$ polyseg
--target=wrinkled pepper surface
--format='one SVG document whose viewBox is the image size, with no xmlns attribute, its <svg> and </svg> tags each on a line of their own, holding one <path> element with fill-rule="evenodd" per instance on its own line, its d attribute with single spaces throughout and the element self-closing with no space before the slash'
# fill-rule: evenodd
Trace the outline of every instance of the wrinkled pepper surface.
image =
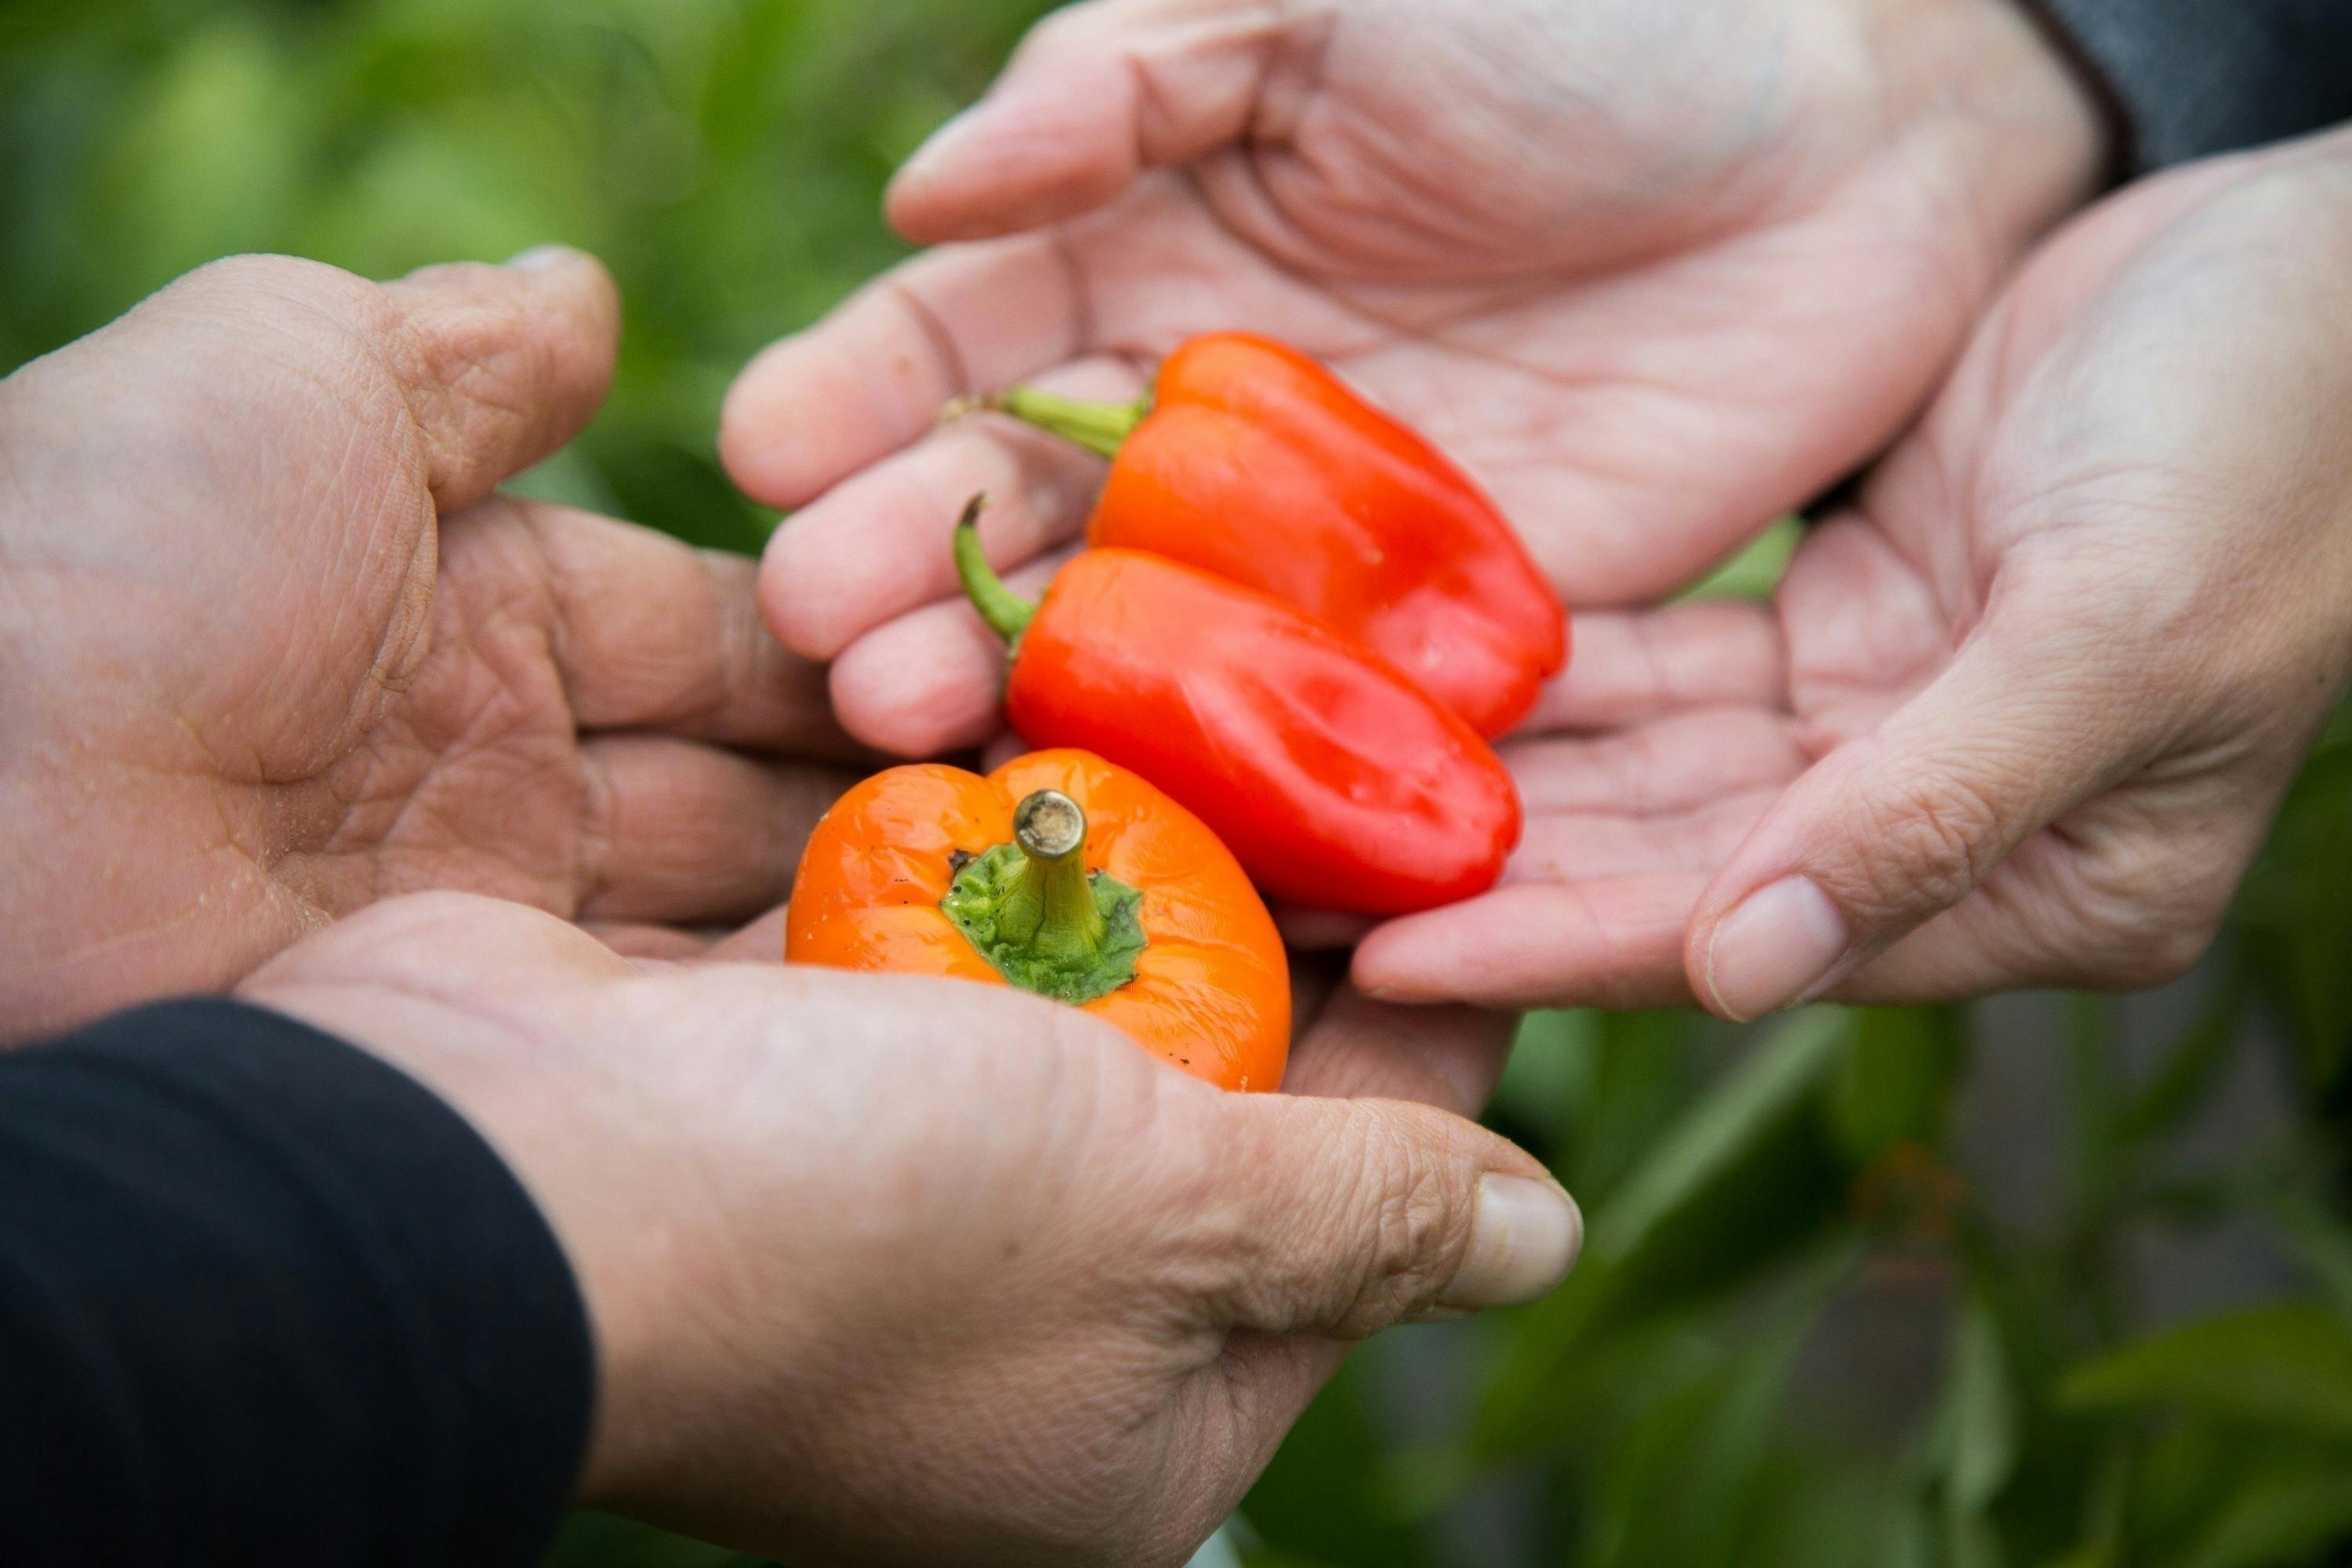
<svg viewBox="0 0 2352 1568">
<path fill-rule="evenodd" d="M 1201 820 L 1141 777 L 1082 751 L 1056 750 L 1022 756 L 986 777 L 936 763 L 897 767 L 865 780 L 844 795 L 818 824 L 803 858 L 787 916 L 786 959 L 845 969 L 920 973 L 1022 986 L 1099 1016 L 1184 1071 L 1229 1089 L 1274 1090 L 1280 1082 L 1289 1043 L 1290 999 L 1286 956 L 1268 912 L 1240 865 Z"/>
<path fill-rule="evenodd" d="M 1148 550 L 1283 598 L 1383 655 L 1485 736 L 1500 735 L 1522 720 L 1568 657 L 1568 630 L 1559 602 L 1507 521 L 1471 480 L 1426 440 L 1363 400 L 1318 361 L 1262 336 L 1221 332 L 1191 340 L 1161 365 L 1151 398 L 1135 405 L 1087 405 L 1024 387 L 984 400 L 987 405 L 1079 442 L 1115 458 L 1088 528 L 1090 544 Z"/>
<path fill-rule="evenodd" d="M 975 499 L 957 529 L 954 554 L 968 595 L 989 625 L 1013 645 L 1004 697 L 1012 726 L 1033 746 L 1079 746 L 1144 774 L 1205 820 L 1267 893 L 1317 908 L 1398 915 L 1456 901 L 1492 887 L 1521 830 L 1520 805 L 1510 773 L 1479 734 L 1389 663 L 1278 598 L 1153 554 L 1125 549 L 1088 549 L 1062 567 L 1034 607 L 1011 593 L 984 563 L 975 527 L 982 502 Z"/>
</svg>

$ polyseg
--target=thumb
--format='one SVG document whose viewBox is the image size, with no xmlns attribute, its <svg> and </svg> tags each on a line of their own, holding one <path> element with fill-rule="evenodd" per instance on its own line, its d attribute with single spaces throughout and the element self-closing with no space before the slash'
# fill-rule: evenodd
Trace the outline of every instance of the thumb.
<svg viewBox="0 0 2352 1568">
<path fill-rule="evenodd" d="M 488 497 L 500 482 L 553 452 L 583 426 L 604 398 L 616 354 L 621 305 L 612 279 L 593 258 L 564 247 L 539 247 L 499 266 L 473 262 L 434 266 L 380 285 L 322 263 L 279 256 L 237 256 L 213 262 L 179 279 L 72 351 L 75 363 L 128 359 L 145 377 L 201 377 L 209 396 L 226 399 L 247 424 L 284 420 L 289 400 L 274 395 L 286 382 L 321 392 L 355 435 L 397 421 L 412 430 L 424 481 L 440 512 L 452 512 Z M 382 478 L 353 468 L 340 476 L 375 507 Z M 300 373 L 293 377 L 268 374 L 287 365 Z"/>
<path fill-rule="evenodd" d="M 1403 1320 L 1524 1303 L 1547 1294 L 1565 1278 L 1581 1245 L 1583 1223 L 1573 1202 L 1532 1156 L 1470 1121 L 1428 1107 L 1399 1101 L 1268 1096 L 1230 1096 L 1226 1147 L 1250 1155 L 1230 1163 L 1232 1234 L 1219 1239 L 1236 1269 L 1216 1306 L 1226 1325 L 1268 1334 L 1361 1338 Z"/>
<path fill-rule="evenodd" d="M 1305 9 L 1235 0 L 1096 0 L 1046 16 L 1026 38 L 988 96 L 937 132 L 900 171 L 888 195 L 892 224 L 917 242 L 934 243 L 1024 231 L 1093 210 L 1128 190 L 1143 169 L 1185 162 L 1239 138 L 1254 118 L 1261 91 L 1299 24 L 1283 19 Z"/>
<path fill-rule="evenodd" d="M 611 277 L 593 257 L 562 246 L 544 246 L 525 252 L 502 266 L 456 264 L 427 268 L 383 286 L 394 310 L 365 323 L 383 361 L 398 378 L 425 449 L 428 488 L 445 515 L 483 500 L 504 480 L 554 452 L 583 427 L 603 400 L 613 372 L 619 338 L 620 300 Z"/>
<path fill-rule="evenodd" d="M 2132 672 L 2118 666 L 2125 642 L 2042 591 L 1997 599 L 1943 673 L 1868 734 L 1834 749 L 1783 793 L 1701 897 L 1687 933 L 1684 962 L 1694 993 L 1718 1016 L 1739 1022 L 1820 997 L 1927 921 L 1961 902 L 2027 838 L 2130 770 L 2139 747 Z"/>
</svg>

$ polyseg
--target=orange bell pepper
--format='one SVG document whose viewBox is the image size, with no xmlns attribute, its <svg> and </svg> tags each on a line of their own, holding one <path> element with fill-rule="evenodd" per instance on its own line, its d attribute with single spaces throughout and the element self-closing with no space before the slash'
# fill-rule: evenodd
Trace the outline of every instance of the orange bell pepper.
<svg viewBox="0 0 2352 1568">
<path fill-rule="evenodd" d="M 1279 1086 L 1289 1044 L 1290 996 L 1286 952 L 1266 909 L 1234 858 L 1198 818 L 1143 778 L 1079 750 L 1026 754 L 985 777 L 938 763 L 897 767 L 867 779 L 845 794 L 817 825 L 803 859 L 787 915 L 786 960 L 852 970 L 923 973 L 1028 988 L 1102 1017 L 1183 1071 L 1229 1089 L 1270 1091 Z"/>
</svg>

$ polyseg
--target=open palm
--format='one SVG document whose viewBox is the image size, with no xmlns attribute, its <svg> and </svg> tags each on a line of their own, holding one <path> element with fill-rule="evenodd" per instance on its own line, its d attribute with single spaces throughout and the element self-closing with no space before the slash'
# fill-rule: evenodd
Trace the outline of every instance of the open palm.
<svg viewBox="0 0 2352 1568">
<path fill-rule="evenodd" d="M 306 931 L 386 894 L 428 888 L 493 893 L 562 914 L 613 921 L 709 921 L 760 910 L 783 895 L 804 833 L 837 781 L 772 753 L 852 754 L 825 706 L 822 674 L 767 639 L 753 605 L 751 562 L 696 552 L 642 529 L 493 494 L 495 485 L 566 440 L 601 399 L 617 335 L 617 300 L 593 260 L 560 252 L 539 267 L 436 268 L 386 286 L 291 258 L 242 258 L 203 269 L 108 329 L 0 382 L 0 794 L 17 829 L 0 848 L 0 916 L 13 948 L 0 987 L 10 1031 L 39 1031 L 147 995 L 225 986 Z"/>
<path fill-rule="evenodd" d="M 2039 255 L 1993 316 L 1924 426 L 1892 456 L 1853 510 L 1811 531 L 1771 606 L 1709 603 L 1584 619 L 1579 659 L 1509 751 L 1531 817 L 1503 889 L 1372 933 L 1356 956 L 1358 982 L 1385 995 L 1646 1005 L 1701 1000 L 1736 1017 L 1824 992 L 1846 999 L 1940 999 L 2028 984 L 2137 986 L 2179 973 L 2204 949 L 2352 664 L 2352 490 L 2340 460 L 2352 391 L 2352 311 L 2340 283 L 2352 251 L 2352 138 L 2338 136 L 2263 157 L 2215 162 L 2116 197 Z M 1818 962 L 1723 965 L 1720 945 L 1748 900 L 1774 887 L 1772 945 L 1789 952 L 1823 928 Z"/>
<path fill-rule="evenodd" d="M 915 259 L 751 367 L 729 401 L 722 447 L 737 480 L 763 501 L 803 509 L 776 537 L 761 584 L 772 626 L 800 654 L 838 660 L 834 690 L 850 731 L 903 752 L 970 743 L 990 731 L 996 651 L 951 596 L 944 531 L 969 493 L 996 496 L 989 548 L 1001 568 L 1045 553 L 1078 533 L 1101 473 L 1097 461 L 992 419 L 932 431 L 940 405 L 956 395 L 1029 380 L 1073 393 L 1133 397 L 1151 360 L 1201 330 L 1261 329 L 1318 353 L 1456 457 L 1492 491 L 1570 604 L 1636 603 L 1683 582 L 1883 446 L 1912 414 L 2015 253 L 2087 187 L 2097 136 L 2074 87 L 2007 0 L 1819 0 L 1806 5 L 1454 0 L 1286 6 L 1106 0 L 1050 17 L 985 101 L 919 154 L 894 188 L 892 216 L 917 238 L 955 240 Z"/>
</svg>

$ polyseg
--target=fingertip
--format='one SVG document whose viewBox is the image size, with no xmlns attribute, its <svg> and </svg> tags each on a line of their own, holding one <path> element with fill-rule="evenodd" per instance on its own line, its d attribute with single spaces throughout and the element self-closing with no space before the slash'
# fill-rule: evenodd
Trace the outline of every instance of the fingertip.
<svg viewBox="0 0 2352 1568">
<path fill-rule="evenodd" d="M 1685 931 L 1703 879 L 1657 875 L 1570 885 L 1525 884 L 1503 888 L 1457 905 L 1390 921 L 1365 938 L 1353 961 L 1350 978 L 1368 994 L 1391 1002 L 1461 1002 L 1491 1008 L 1587 1005 L 1633 1009 L 1688 1004 L 1684 962 Z"/>
<path fill-rule="evenodd" d="M 885 216 L 895 231 L 920 246 L 982 240 L 1024 233 L 1082 216 L 1115 200 L 1133 184 L 1139 171 L 1130 159 L 1108 161 L 1076 144 L 1031 146 L 993 146 L 960 153 L 951 161 L 909 163 L 892 179 L 884 197 Z M 1084 133 L 1066 132 L 1076 142 Z"/>
<path fill-rule="evenodd" d="M 803 519 L 788 519 L 771 535 L 761 563 L 757 592 L 763 618 L 779 643 L 796 655 L 820 663 L 835 659 L 846 648 L 856 632 L 839 626 L 824 577 L 824 542 Z"/>
<path fill-rule="evenodd" d="M 1120 79 L 1090 72 L 1075 79 L 1069 68 L 1041 69 L 1034 59 L 1017 66 L 989 97 L 947 121 L 899 169 L 885 195 L 885 216 L 902 235 L 921 245 L 986 238 L 1025 231 L 1081 215 L 1114 199 L 1132 184 L 1140 171 L 1129 93 Z"/>
<path fill-rule="evenodd" d="M 832 700 L 844 729 L 856 740 L 893 755 L 922 758 L 982 744 L 997 731 L 1003 665 L 1003 647 L 966 609 L 956 605 L 919 613 L 857 639 L 833 663 L 830 678 Z"/>
<path fill-rule="evenodd" d="M 1818 994 L 1850 952 L 1853 940 L 1846 915 L 1811 878 L 1800 874 L 1783 877 L 1747 895 L 1718 919 L 1694 921 L 1682 956 L 1694 993 L 1710 1011 L 1729 1022 L 1743 1023 L 1797 1005 Z"/>
<path fill-rule="evenodd" d="M 1446 921 L 1410 915 L 1375 927 L 1358 941 L 1349 964 L 1349 982 L 1369 999 L 1391 1005 L 1433 1005 L 1453 999 L 1437 977 L 1458 973 L 1457 951 Z"/>
<path fill-rule="evenodd" d="M 755 356 L 730 386 L 720 406 L 717 446 L 722 468 L 743 494 L 762 504 L 787 510 L 801 506 L 821 491 L 829 477 L 819 456 L 825 443 L 821 358 L 812 364 L 798 333 L 769 345 Z"/>
<path fill-rule="evenodd" d="M 1461 1267 L 1437 1300 L 1441 1307 L 1473 1310 L 1524 1305 L 1548 1295 L 1567 1279 L 1582 1249 L 1584 1227 L 1580 1208 L 1567 1191 L 1547 1176 L 1496 1172 L 1485 1175 L 1478 1184 L 1470 1240 Z"/>
<path fill-rule="evenodd" d="M 394 312 L 383 330 L 385 360 L 395 367 L 427 447 L 428 484 L 444 510 L 458 510 L 487 495 L 502 480 L 557 449 L 588 422 L 605 397 L 617 358 L 622 308 L 617 286 L 600 260 L 570 247 L 548 246 L 528 250 L 508 266 L 463 261 L 424 268 L 381 286 Z"/>
</svg>

